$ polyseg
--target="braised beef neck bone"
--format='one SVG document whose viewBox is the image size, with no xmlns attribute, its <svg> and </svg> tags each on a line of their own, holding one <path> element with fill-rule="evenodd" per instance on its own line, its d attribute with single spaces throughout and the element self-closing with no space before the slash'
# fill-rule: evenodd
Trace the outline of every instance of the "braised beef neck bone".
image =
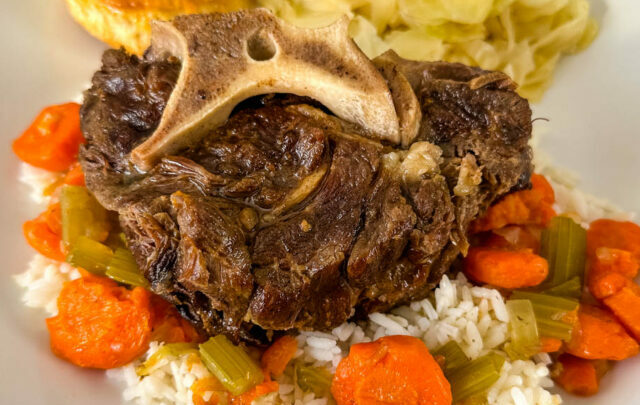
<svg viewBox="0 0 640 405">
<path fill-rule="evenodd" d="M 206 136 L 175 154 L 164 156 L 145 174 L 131 170 L 130 158 L 133 148 L 143 143 L 158 126 L 182 67 L 174 57 L 148 52 L 142 60 L 121 51 L 109 50 L 104 55 L 102 68 L 96 73 L 81 110 L 82 128 L 87 141 L 79 152 L 87 186 L 104 206 L 117 211 L 130 248 L 153 291 L 175 304 L 184 316 L 210 335 L 223 333 L 235 340 L 267 341 L 274 331 L 316 329 L 329 330 L 353 316 L 362 316 L 425 297 L 468 246 L 466 235 L 468 224 L 496 200 L 512 190 L 529 186 L 532 153 L 527 143 L 531 132 L 531 112 L 527 102 L 515 93 L 513 83 L 506 75 L 458 64 L 406 61 L 389 52 L 373 61 L 389 88 L 398 117 L 403 148 L 379 142 L 360 126 L 326 113 L 315 100 L 293 95 L 269 95 L 253 98 L 237 106 L 230 117 Z M 205 17 L 213 21 L 205 30 L 226 33 L 225 18 Z"/>
<path fill-rule="evenodd" d="M 154 21 L 152 28 L 152 44 L 150 50 L 152 57 L 160 57 L 168 53 L 182 61 L 181 73 L 157 128 L 152 136 L 132 151 L 131 160 L 143 171 L 149 170 L 163 156 L 174 153 L 195 142 L 211 130 L 225 122 L 234 107 L 241 101 L 255 95 L 271 93 L 289 93 L 315 98 L 340 118 L 359 125 L 374 137 L 394 143 L 401 143 L 398 119 L 391 94 L 385 81 L 372 63 L 357 47 L 348 35 L 348 20 L 344 18 L 327 27 L 315 29 L 307 29 L 291 26 L 278 19 L 265 8 L 226 14 L 194 15 L 178 17 L 171 22 Z"/>
</svg>

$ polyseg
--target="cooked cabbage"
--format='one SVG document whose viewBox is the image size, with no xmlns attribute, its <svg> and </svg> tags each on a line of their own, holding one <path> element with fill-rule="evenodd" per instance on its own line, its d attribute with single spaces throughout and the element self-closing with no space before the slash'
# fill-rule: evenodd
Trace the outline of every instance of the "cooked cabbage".
<svg viewBox="0 0 640 405">
<path fill-rule="evenodd" d="M 589 0 L 337 0 L 257 0 L 260 5 L 269 8 L 282 18 L 296 25 L 307 27 L 325 26 L 344 15 L 351 17 L 350 33 L 355 41 L 369 57 L 374 57 L 389 49 L 393 49 L 403 57 L 416 60 L 443 60 L 479 66 L 485 69 L 500 70 L 510 75 L 519 85 L 520 94 L 534 101 L 539 100 L 551 81 L 556 64 L 562 55 L 580 51 L 590 44 L 597 32 L 597 25 L 589 15 Z"/>
</svg>

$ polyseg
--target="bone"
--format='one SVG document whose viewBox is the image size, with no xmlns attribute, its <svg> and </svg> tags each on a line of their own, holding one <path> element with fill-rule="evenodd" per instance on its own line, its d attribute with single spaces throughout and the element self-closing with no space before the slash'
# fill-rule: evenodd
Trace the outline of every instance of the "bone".
<svg viewBox="0 0 640 405">
<path fill-rule="evenodd" d="M 131 160 L 141 171 L 147 171 L 163 156 L 175 153 L 200 139 L 213 129 L 226 121 L 233 109 L 240 101 L 256 95 L 272 93 L 290 93 L 318 100 L 338 117 L 361 126 L 373 138 L 396 144 L 404 142 L 393 98 L 385 80 L 372 63 L 357 47 L 348 35 L 348 21 L 346 17 L 327 27 L 315 29 L 305 29 L 289 25 L 278 19 L 264 8 L 225 14 L 193 15 L 178 17 L 171 22 L 153 22 L 150 52 L 157 57 L 173 55 L 182 61 L 181 73 L 165 109 L 159 125 L 152 135 L 132 151 Z"/>
<path fill-rule="evenodd" d="M 373 62 L 385 79 L 391 92 L 395 108 L 399 121 L 399 130 L 400 140 L 403 147 L 408 147 L 418 134 L 422 116 L 421 108 L 413 89 L 410 83 L 403 73 L 398 69 L 398 64 L 393 61 L 388 52 L 374 59 Z"/>
</svg>

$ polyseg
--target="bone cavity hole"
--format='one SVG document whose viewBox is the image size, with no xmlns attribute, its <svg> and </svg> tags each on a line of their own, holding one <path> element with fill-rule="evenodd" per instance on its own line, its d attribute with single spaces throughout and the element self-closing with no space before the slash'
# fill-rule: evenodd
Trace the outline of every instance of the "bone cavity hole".
<svg viewBox="0 0 640 405">
<path fill-rule="evenodd" d="M 247 41 L 247 53 L 249 57 L 255 61 L 266 61 L 272 59 L 275 55 L 276 51 L 276 47 L 275 43 L 269 34 L 260 29 L 250 36 Z"/>
</svg>

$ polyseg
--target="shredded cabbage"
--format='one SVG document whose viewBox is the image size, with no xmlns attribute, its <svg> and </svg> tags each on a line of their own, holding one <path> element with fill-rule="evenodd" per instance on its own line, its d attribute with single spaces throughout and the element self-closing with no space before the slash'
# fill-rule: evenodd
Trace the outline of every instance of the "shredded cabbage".
<svg viewBox="0 0 640 405">
<path fill-rule="evenodd" d="M 597 34 L 597 24 L 589 15 L 589 0 L 337 0 L 258 0 L 259 4 L 270 9 L 278 16 L 296 25 L 307 27 L 315 27 L 327 25 L 344 15 L 351 17 L 350 34 L 366 55 L 372 58 L 391 48 L 402 57 L 415 60 L 443 60 L 479 66 L 485 69 L 500 70 L 510 75 L 519 85 L 519 94 L 534 101 L 539 100 L 551 81 L 554 69 L 561 56 L 579 51 L 588 46 Z"/>
</svg>

